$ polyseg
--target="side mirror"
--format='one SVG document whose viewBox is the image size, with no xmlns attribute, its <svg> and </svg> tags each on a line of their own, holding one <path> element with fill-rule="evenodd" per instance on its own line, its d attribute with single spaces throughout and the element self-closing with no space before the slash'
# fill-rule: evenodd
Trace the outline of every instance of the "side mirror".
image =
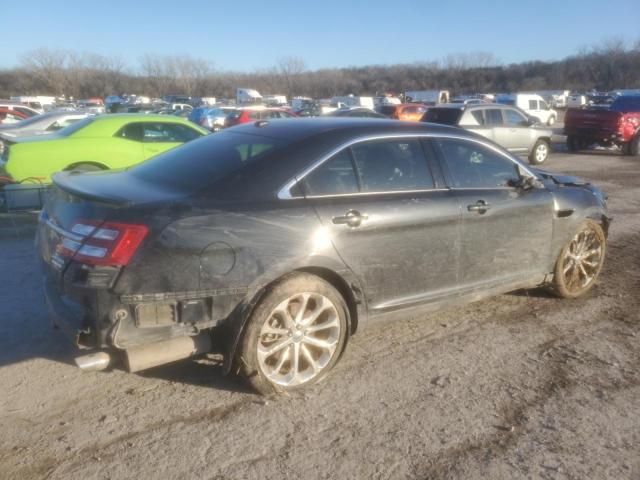
<svg viewBox="0 0 640 480">
<path fill-rule="evenodd" d="M 522 175 L 519 179 L 514 181 L 512 185 L 514 187 L 524 191 L 540 188 L 543 186 L 540 181 L 535 178 L 528 175 Z"/>
</svg>

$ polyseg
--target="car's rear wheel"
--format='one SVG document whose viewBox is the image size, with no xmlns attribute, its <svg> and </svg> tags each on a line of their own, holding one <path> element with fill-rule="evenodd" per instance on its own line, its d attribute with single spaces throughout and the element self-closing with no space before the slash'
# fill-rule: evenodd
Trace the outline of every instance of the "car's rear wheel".
<svg viewBox="0 0 640 480">
<path fill-rule="evenodd" d="M 319 277 L 304 273 L 291 276 L 271 289 L 259 303 L 251 316 L 242 340 L 240 352 L 240 359 L 244 374 L 255 389 L 263 394 L 288 392 L 322 380 L 338 361 L 346 341 L 348 320 L 348 308 L 341 294 L 331 285 Z"/>
<path fill-rule="evenodd" d="M 549 155 L 550 150 L 550 146 L 548 142 L 544 140 L 538 140 L 534 146 L 529 156 L 529 163 L 531 164 L 538 165 L 544 163 L 547 159 Z"/>
<path fill-rule="evenodd" d="M 592 220 L 586 220 L 579 228 L 574 236 L 563 248 L 556 263 L 552 285 L 552 290 L 559 296 L 565 298 L 575 298 L 584 294 L 592 288 L 602 268 L 606 247 L 606 240 L 602 227 Z"/>
<path fill-rule="evenodd" d="M 580 144 L 579 139 L 574 136 L 569 135 L 571 136 L 567 136 L 566 143 L 568 151 L 572 152 L 576 152 L 580 149 L 579 142 Z"/>
</svg>

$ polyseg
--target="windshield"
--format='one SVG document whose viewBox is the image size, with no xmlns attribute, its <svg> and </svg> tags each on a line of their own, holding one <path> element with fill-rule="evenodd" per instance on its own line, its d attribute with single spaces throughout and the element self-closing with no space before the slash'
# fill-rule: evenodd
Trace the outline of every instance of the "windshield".
<svg viewBox="0 0 640 480">
<path fill-rule="evenodd" d="M 257 135 L 225 131 L 220 133 L 195 140 L 157 156 L 130 169 L 133 175 L 143 180 L 153 183 L 158 183 L 178 190 L 193 191 L 199 190 L 265 157 L 268 152 L 273 152 L 287 143 L 281 140 Z"/>
<path fill-rule="evenodd" d="M 91 123 L 95 120 L 95 117 L 87 117 L 72 124 L 64 128 L 59 130 L 56 132 L 58 136 L 63 136 L 67 137 L 75 133 Z"/>
</svg>

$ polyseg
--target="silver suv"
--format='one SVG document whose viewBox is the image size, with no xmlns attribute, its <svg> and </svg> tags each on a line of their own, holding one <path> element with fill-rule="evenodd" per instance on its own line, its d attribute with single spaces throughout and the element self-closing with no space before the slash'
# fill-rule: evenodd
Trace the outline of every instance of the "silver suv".
<svg viewBox="0 0 640 480">
<path fill-rule="evenodd" d="M 443 104 L 428 109 L 422 119 L 423 122 L 427 122 L 457 126 L 481 135 L 491 140 L 514 153 L 528 155 L 529 163 L 537 165 L 544 163 L 548 158 L 551 148 L 552 129 L 537 126 L 538 121 L 516 107 L 493 104 Z"/>
</svg>

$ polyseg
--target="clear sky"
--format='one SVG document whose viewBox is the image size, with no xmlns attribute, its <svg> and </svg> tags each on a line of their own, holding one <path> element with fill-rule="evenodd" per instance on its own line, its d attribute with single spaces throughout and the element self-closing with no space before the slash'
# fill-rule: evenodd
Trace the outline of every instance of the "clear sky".
<svg viewBox="0 0 640 480">
<path fill-rule="evenodd" d="M 41 47 L 57 48 L 120 56 L 134 69 L 142 53 L 174 55 L 186 54 L 211 61 L 216 69 L 249 71 L 274 65 L 280 56 L 302 56 L 309 69 L 375 64 L 406 63 L 439 59 L 448 54 L 484 51 L 493 53 L 501 63 L 558 59 L 576 53 L 580 47 L 589 46 L 615 36 L 634 41 L 640 39 L 640 0 L 615 0 L 611 2 L 587 0 L 520 0 L 484 2 L 468 0 L 422 1 L 401 0 L 337 1 L 273 0 L 269 1 L 163 0 L 0 0 L 0 68 L 16 66 L 24 52 Z"/>
</svg>

